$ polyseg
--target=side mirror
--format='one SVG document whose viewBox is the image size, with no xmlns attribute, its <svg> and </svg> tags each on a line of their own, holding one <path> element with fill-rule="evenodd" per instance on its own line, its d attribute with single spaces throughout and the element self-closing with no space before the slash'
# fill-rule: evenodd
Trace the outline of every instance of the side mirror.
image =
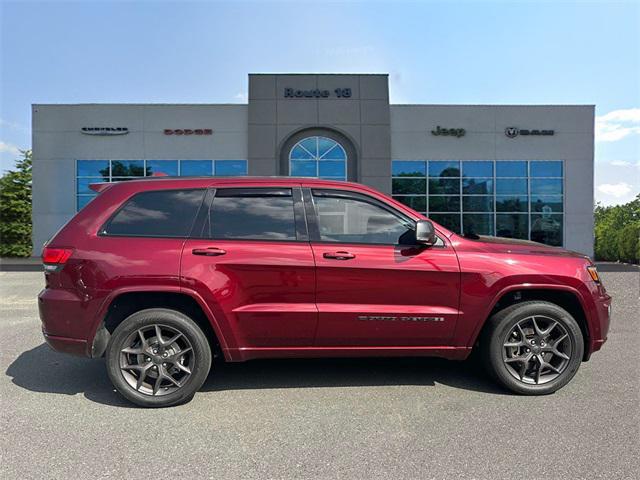
<svg viewBox="0 0 640 480">
<path fill-rule="evenodd" d="M 416 225 L 416 243 L 424 245 L 433 245 L 437 242 L 437 238 L 434 227 L 431 221 L 427 220 L 419 220 Z"/>
</svg>

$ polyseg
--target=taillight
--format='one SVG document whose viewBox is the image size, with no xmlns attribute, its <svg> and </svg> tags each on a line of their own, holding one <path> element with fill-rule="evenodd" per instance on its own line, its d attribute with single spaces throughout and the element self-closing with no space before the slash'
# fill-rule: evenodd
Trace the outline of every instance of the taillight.
<svg viewBox="0 0 640 480">
<path fill-rule="evenodd" d="M 42 260 L 44 265 L 45 271 L 55 271 L 62 267 L 66 263 L 73 253 L 73 249 L 63 248 L 55 248 L 45 247 L 42 252 Z"/>
</svg>

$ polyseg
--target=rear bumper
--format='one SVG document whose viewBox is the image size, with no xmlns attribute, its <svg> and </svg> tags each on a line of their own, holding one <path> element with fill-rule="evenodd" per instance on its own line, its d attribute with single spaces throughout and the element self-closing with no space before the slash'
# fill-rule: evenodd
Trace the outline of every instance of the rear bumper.
<svg viewBox="0 0 640 480">
<path fill-rule="evenodd" d="M 43 335 L 46 343 L 54 350 L 59 352 L 73 355 L 87 357 L 87 342 L 86 340 L 49 335 L 43 329 Z"/>
</svg>

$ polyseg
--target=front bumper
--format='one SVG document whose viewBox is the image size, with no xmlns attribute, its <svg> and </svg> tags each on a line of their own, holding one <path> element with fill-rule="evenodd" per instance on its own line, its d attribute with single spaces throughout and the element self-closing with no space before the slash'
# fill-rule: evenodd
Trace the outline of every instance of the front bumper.
<svg viewBox="0 0 640 480">
<path fill-rule="evenodd" d="M 594 330 L 589 342 L 589 348 L 587 352 L 585 352 L 585 361 L 588 360 L 591 354 L 601 349 L 607 339 L 609 329 L 611 320 L 612 300 L 611 296 L 603 292 L 602 294 L 595 298 L 595 325 L 592 326 Z"/>
</svg>

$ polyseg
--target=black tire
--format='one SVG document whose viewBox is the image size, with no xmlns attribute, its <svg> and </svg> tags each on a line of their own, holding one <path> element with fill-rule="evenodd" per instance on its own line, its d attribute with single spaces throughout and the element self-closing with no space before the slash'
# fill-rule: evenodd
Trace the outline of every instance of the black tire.
<svg viewBox="0 0 640 480">
<path fill-rule="evenodd" d="M 498 312 L 489 319 L 481 339 L 481 355 L 486 368 L 498 383 L 515 393 L 526 395 L 543 395 L 553 393 L 567 384 L 577 372 L 583 359 L 584 345 L 582 332 L 577 322 L 567 311 L 552 303 L 543 301 L 529 301 L 510 306 Z M 512 355 L 506 352 L 515 341 L 519 344 L 522 330 L 517 328 L 533 317 L 538 318 L 537 322 L 546 321 L 549 326 L 556 322 L 561 326 L 555 326 L 557 336 L 561 337 L 566 333 L 567 337 L 561 341 L 564 349 L 563 354 L 569 359 L 556 358 L 562 363 L 559 374 L 547 367 L 549 380 L 539 384 L 531 383 L 532 379 L 522 373 L 519 369 L 526 369 L 529 365 L 535 382 L 535 367 L 540 368 L 540 345 L 531 345 L 526 334 L 523 343 L 529 348 L 517 347 L 518 353 Z M 530 356 L 536 357 L 531 363 L 514 360 Z M 532 338 L 539 338 L 533 329 Z M 548 358 L 555 356 L 544 353 Z M 545 346 L 549 349 L 549 340 Z M 525 333 L 532 331 L 525 329 Z"/>
<path fill-rule="evenodd" d="M 116 390 L 129 401 L 144 407 L 165 407 L 178 405 L 189 402 L 205 381 L 211 368 L 212 355 L 209 344 L 202 330 L 187 316 L 174 310 L 159 308 L 138 311 L 120 323 L 113 333 L 106 351 L 106 362 L 108 375 Z M 141 375 L 135 371 L 121 368 L 123 364 L 129 364 L 129 358 L 144 358 L 139 364 L 146 366 L 144 376 L 148 381 L 140 386 L 140 391 L 131 382 Z M 133 354 L 122 352 L 123 349 L 128 349 L 130 342 L 140 335 L 140 330 L 145 335 L 151 336 L 145 344 L 140 340 L 140 345 L 134 348 L 146 351 L 152 351 L 154 345 L 161 350 L 158 355 L 142 354 L 137 351 Z M 169 341 L 162 335 L 173 334 L 180 339 L 172 343 L 177 347 L 165 347 L 156 343 L 158 338 L 152 336 L 157 324 L 161 330 L 160 338 Z M 178 357 L 181 364 L 188 358 L 188 375 L 176 366 L 176 362 L 169 359 Z M 179 386 L 170 382 L 168 376 L 171 369 L 182 381 L 178 382 Z M 166 385 L 150 392 L 158 378 L 159 369 L 163 373 L 160 385 Z M 174 355 L 168 355 L 167 363 L 157 363 L 162 361 L 163 351 Z"/>
</svg>

